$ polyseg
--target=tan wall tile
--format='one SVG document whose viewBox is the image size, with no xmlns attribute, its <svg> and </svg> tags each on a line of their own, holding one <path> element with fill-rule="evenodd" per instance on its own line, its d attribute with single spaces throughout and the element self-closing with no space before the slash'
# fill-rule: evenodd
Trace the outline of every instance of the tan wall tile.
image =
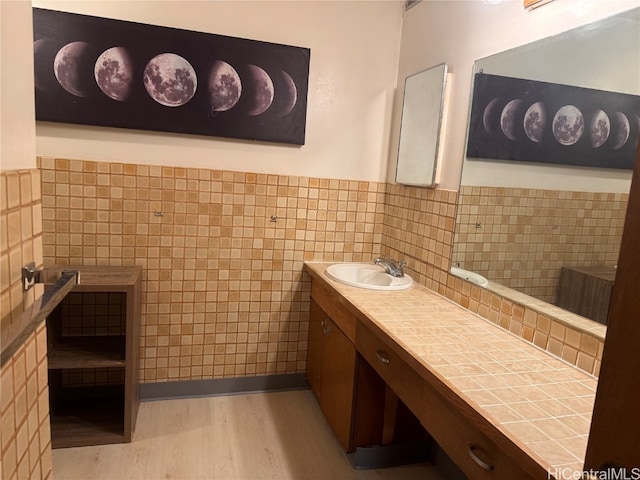
<svg viewBox="0 0 640 480">
<path fill-rule="evenodd" d="M 58 222 L 43 222 L 45 264 L 141 265 L 144 269 L 141 348 L 142 379 L 149 381 L 184 380 L 262 374 L 304 372 L 310 279 L 301 273 L 303 260 L 371 261 L 378 252 L 383 229 L 382 217 L 385 186 L 381 184 L 236 172 L 73 161 L 73 172 L 83 172 L 82 191 L 72 189 L 81 178 L 67 175 L 66 162 L 43 163 L 44 216 Z M 254 328 L 258 336 L 248 334 Z"/>
<path fill-rule="evenodd" d="M 32 439 L 40 435 L 42 428 L 37 420 L 39 403 L 48 403 L 48 390 L 46 386 L 46 375 L 44 386 L 40 389 L 38 371 L 43 363 L 46 372 L 46 360 L 37 353 L 35 332 L 26 341 L 2 367 L 2 378 L 0 410 L 2 429 L 2 478 L 43 478 L 51 474 L 50 460 L 44 462 L 43 458 L 50 455 L 50 434 L 44 431 L 42 450 L 38 441 L 35 451 L 31 451 Z M 2 262 L 1 282 L 2 316 L 0 324 L 4 327 L 17 319 L 34 300 L 33 293 L 23 294 L 21 286 L 21 267 L 33 261 L 38 267 L 42 267 L 42 210 L 40 180 L 40 170 L 14 172 L 0 172 L 2 198 L 0 213 L 2 236 L 0 258 Z M 39 331 L 44 332 L 43 325 Z"/>
</svg>

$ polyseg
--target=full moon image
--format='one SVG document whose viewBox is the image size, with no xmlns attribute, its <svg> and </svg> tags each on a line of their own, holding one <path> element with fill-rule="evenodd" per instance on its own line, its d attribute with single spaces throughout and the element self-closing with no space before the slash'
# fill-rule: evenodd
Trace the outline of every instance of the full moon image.
<svg viewBox="0 0 640 480">
<path fill-rule="evenodd" d="M 284 71 L 281 70 L 275 74 L 273 79 L 275 92 L 273 104 L 271 108 L 275 111 L 277 115 L 282 117 L 287 115 L 292 111 L 297 101 L 297 89 L 295 83 L 290 75 Z"/>
<path fill-rule="evenodd" d="M 526 112 L 524 118 L 524 123 L 523 123 L 525 132 L 528 138 L 534 142 L 538 143 L 542 142 L 544 128 L 546 124 L 546 108 L 542 102 L 536 102 L 529 107 Z"/>
<path fill-rule="evenodd" d="M 93 75 L 88 75 L 92 72 L 93 66 L 93 59 L 91 59 L 91 47 L 89 43 L 81 41 L 76 41 L 65 45 L 58 51 L 54 59 L 54 71 L 56 79 L 65 90 L 74 95 L 80 97 L 88 97 L 90 93 L 91 84 L 93 80 Z"/>
<path fill-rule="evenodd" d="M 269 75 L 260 67 L 253 65 L 247 65 L 247 80 L 244 85 L 247 89 L 248 100 L 246 114 L 256 116 L 262 114 L 270 107 L 274 97 L 274 87 L 273 82 Z"/>
<path fill-rule="evenodd" d="M 113 47 L 104 51 L 98 58 L 95 64 L 94 71 L 96 82 L 101 90 L 109 97 L 118 101 L 126 101 L 131 92 L 133 77 L 133 64 L 130 56 L 127 50 L 122 47 Z"/>
<path fill-rule="evenodd" d="M 145 68 L 143 78 L 145 87 L 150 96 L 157 102 L 165 106 L 172 107 L 176 107 L 184 105 L 194 96 L 197 86 L 197 79 L 195 71 L 189 62 L 181 56 L 171 53 L 164 53 L 156 56 L 149 61 Z"/>
<path fill-rule="evenodd" d="M 209 99 L 211 110 L 220 112 L 229 110 L 237 104 L 242 92 L 242 87 L 239 75 L 231 65 L 223 61 L 216 61 L 213 65 L 210 72 L 208 82 Z"/>
<path fill-rule="evenodd" d="M 514 99 L 507 103 L 502 112 L 500 119 L 500 123 L 502 131 L 509 139 L 514 141 L 518 139 L 517 124 L 517 118 L 522 105 L 522 99 Z"/>
<path fill-rule="evenodd" d="M 611 124 L 608 116 L 603 110 L 597 110 L 594 114 L 592 118 L 589 131 L 590 133 L 591 144 L 593 148 L 597 148 L 603 145 L 609 137 Z"/>
<path fill-rule="evenodd" d="M 623 147 L 629 138 L 630 132 L 630 124 L 628 118 L 622 112 L 617 112 L 613 115 L 611 132 L 612 146 L 613 150 L 617 150 Z"/>
<path fill-rule="evenodd" d="M 493 98 L 487 105 L 484 110 L 483 115 L 483 125 L 485 129 L 489 134 L 493 136 L 497 131 L 499 124 L 499 116 L 498 105 L 500 102 L 500 98 Z"/>
<path fill-rule="evenodd" d="M 572 105 L 565 105 L 558 110 L 554 117 L 552 125 L 552 130 L 555 138 L 560 144 L 569 146 L 578 142 L 584 133 L 584 118 L 582 112 L 576 107 Z"/>
</svg>

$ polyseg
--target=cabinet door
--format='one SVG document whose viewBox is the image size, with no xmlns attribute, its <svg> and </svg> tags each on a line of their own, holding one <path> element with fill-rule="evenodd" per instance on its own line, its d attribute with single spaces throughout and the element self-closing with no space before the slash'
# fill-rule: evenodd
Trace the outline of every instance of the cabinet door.
<svg viewBox="0 0 640 480">
<path fill-rule="evenodd" d="M 351 450 L 352 417 L 356 363 L 356 354 L 355 347 L 342 331 L 335 324 L 316 302 L 312 300 L 311 304 L 306 372 L 307 379 L 324 415 L 339 441 L 347 451 Z"/>
<path fill-rule="evenodd" d="M 323 333 L 325 337 L 322 374 L 321 383 L 322 387 L 320 405 L 327 419 L 338 439 L 347 451 L 350 450 L 352 423 L 352 417 L 355 377 L 356 357 L 355 347 L 341 330 L 327 317 L 323 329 Z"/>
<path fill-rule="evenodd" d="M 308 344 L 306 363 L 306 376 L 312 391 L 320 402 L 322 361 L 322 352 L 324 340 L 323 326 L 326 316 L 316 302 L 312 301 L 311 306 L 309 323 Z"/>
</svg>

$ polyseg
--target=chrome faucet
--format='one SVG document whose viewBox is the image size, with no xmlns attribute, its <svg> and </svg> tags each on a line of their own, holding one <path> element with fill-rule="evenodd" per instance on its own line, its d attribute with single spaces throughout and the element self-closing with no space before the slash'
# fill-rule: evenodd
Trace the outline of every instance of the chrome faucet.
<svg viewBox="0 0 640 480">
<path fill-rule="evenodd" d="M 395 277 L 404 277 L 403 267 L 407 264 L 404 261 L 396 262 L 390 258 L 386 259 L 381 257 L 379 257 L 374 260 L 374 264 L 380 265 L 384 267 L 386 272 L 387 273 Z"/>
</svg>

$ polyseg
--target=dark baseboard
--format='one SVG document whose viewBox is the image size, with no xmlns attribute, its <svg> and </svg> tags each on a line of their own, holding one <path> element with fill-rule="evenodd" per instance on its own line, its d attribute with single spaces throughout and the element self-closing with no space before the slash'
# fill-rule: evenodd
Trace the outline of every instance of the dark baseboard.
<svg viewBox="0 0 640 480">
<path fill-rule="evenodd" d="M 167 382 L 143 383 L 139 385 L 139 395 L 141 401 L 148 401 L 170 399 L 228 395 L 279 391 L 305 389 L 310 387 L 304 374 L 285 374 L 283 375 L 274 375 L 201 380 Z"/>
<path fill-rule="evenodd" d="M 430 457 L 431 442 L 417 441 L 382 446 L 358 447 L 355 452 L 347 455 L 352 467 L 357 470 L 386 468 L 420 462 L 429 461 Z"/>
</svg>

